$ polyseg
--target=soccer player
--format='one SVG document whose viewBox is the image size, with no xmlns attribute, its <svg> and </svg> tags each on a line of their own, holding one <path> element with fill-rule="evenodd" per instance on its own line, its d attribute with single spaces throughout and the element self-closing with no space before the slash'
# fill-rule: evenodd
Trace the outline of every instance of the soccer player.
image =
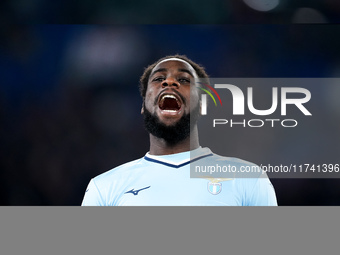
<svg viewBox="0 0 340 255">
<path fill-rule="evenodd" d="M 275 191 L 268 177 L 248 178 L 190 178 L 190 164 L 204 164 L 217 162 L 221 165 L 236 165 L 253 166 L 253 164 L 239 159 L 224 157 L 215 154 L 208 148 L 202 148 L 199 144 L 197 121 L 200 111 L 199 89 L 190 89 L 192 85 L 189 79 L 198 78 L 208 78 L 204 68 L 182 55 L 166 56 L 146 68 L 140 80 L 140 91 L 143 99 L 142 112 L 145 125 L 150 137 L 150 149 L 144 157 L 122 165 L 91 179 L 86 191 L 82 204 L 84 206 L 133 206 L 137 205 L 144 206 L 277 206 Z"/>
</svg>

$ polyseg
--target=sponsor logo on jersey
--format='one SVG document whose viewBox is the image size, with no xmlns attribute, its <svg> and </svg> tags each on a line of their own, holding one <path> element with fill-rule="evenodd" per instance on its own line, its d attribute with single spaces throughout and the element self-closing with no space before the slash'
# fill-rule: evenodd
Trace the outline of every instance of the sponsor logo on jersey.
<svg viewBox="0 0 340 255">
<path fill-rule="evenodd" d="M 138 195 L 139 192 L 146 189 L 150 188 L 152 186 L 150 186 L 137 190 L 132 189 L 124 193 L 124 194 L 131 193 L 134 195 Z"/>
</svg>

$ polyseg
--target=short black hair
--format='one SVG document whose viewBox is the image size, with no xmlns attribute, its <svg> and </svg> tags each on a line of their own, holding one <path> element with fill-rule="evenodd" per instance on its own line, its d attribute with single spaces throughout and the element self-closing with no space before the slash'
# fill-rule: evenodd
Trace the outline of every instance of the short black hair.
<svg viewBox="0 0 340 255">
<path fill-rule="evenodd" d="M 140 93 L 144 100 L 146 93 L 148 82 L 152 69 L 160 62 L 166 59 L 173 58 L 178 58 L 183 60 L 187 62 L 193 67 L 197 74 L 199 78 L 204 78 L 208 79 L 209 77 L 205 71 L 205 68 L 202 66 L 189 59 L 189 58 L 184 55 L 181 55 L 178 54 L 174 55 L 170 55 L 162 58 L 158 60 L 154 63 L 145 68 L 144 72 L 140 79 L 140 83 L 139 87 Z"/>
</svg>

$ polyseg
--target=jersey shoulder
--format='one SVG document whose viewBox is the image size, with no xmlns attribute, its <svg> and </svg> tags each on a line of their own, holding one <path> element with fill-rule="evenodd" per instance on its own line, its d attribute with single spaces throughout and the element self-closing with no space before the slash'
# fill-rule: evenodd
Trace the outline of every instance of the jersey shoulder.
<svg viewBox="0 0 340 255">
<path fill-rule="evenodd" d="M 235 157 L 231 157 L 223 156 L 213 153 L 213 156 L 205 162 L 206 165 L 215 166 L 215 164 L 217 169 L 219 165 L 221 167 L 227 167 L 223 169 L 225 169 L 225 173 L 228 175 L 232 175 L 236 178 L 242 178 L 240 179 L 249 178 L 253 179 L 262 178 L 267 178 L 267 174 L 262 171 L 260 167 L 256 164 L 252 162 L 248 161 Z M 218 175 L 223 175 L 223 173 L 215 173 Z"/>
<path fill-rule="evenodd" d="M 251 172 L 241 172 L 235 175 L 235 181 L 237 188 L 243 196 L 244 200 L 243 205 L 251 206 L 277 206 L 277 201 L 275 191 L 273 186 L 270 180 L 267 175 L 267 173 L 262 171 L 260 167 L 254 163 L 248 161 L 233 157 L 226 157 L 214 154 L 215 159 L 223 164 L 229 164 L 237 166 L 238 170 L 248 170 Z"/>
<path fill-rule="evenodd" d="M 127 175 L 131 173 L 133 171 L 138 171 L 139 168 L 143 167 L 143 158 L 141 158 L 123 164 L 116 167 L 96 176 L 92 179 L 97 183 L 101 183 L 102 184 L 106 182 L 111 182 L 111 181 L 119 176 L 123 175 Z"/>
<path fill-rule="evenodd" d="M 256 165 L 256 164 L 249 161 L 244 160 L 236 157 L 232 157 L 222 156 L 215 153 L 213 153 L 213 159 L 217 161 L 223 161 L 231 163 L 246 165 Z"/>
</svg>

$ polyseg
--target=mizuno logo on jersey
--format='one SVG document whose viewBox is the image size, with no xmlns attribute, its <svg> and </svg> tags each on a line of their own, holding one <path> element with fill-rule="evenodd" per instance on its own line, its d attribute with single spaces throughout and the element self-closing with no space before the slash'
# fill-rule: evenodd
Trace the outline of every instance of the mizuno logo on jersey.
<svg viewBox="0 0 340 255">
<path fill-rule="evenodd" d="M 132 189 L 124 193 L 124 194 L 131 193 L 134 195 L 138 195 L 139 192 L 146 189 L 150 188 L 152 186 L 150 186 L 137 190 Z"/>
</svg>

